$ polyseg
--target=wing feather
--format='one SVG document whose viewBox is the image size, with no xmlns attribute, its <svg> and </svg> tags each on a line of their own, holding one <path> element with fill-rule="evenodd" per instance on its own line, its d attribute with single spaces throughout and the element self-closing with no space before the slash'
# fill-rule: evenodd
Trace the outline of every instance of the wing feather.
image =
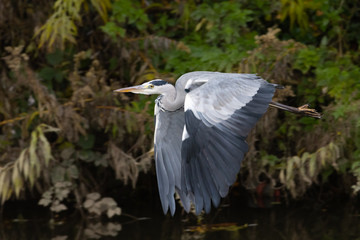
<svg viewBox="0 0 360 240">
<path fill-rule="evenodd" d="M 195 75 L 186 85 L 190 92 L 186 95 L 184 107 L 185 113 L 185 128 L 186 132 L 181 147 L 181 189 L 189 196 L 193 196 L 191 199 L 195 206 L 197 215 L 204 209 L 209 213 L 211 206 L 211 202 L 216 206 L 220 203 L 220 197 L 226 197 L 230 186 L 235 182 L 243 158 L 248 149 L 245 139 L 252 128 L 259 119 L 266 111 L 275 91 L 275 86 L 252 74 L 231 74 L 202 72 Z M 200 86 L 192 86 L 190 82 L 205 82 Z"/>
<path fill-rule="evenodd" d="M 185 210 L 189 211 L 190 207 L 190 200 L 181 190 L 181 139 L 184 126 L 184 114 L 183 109 L 173 112 L 168 112 L 162 111 L 156 104 L 155 111 L 155 132 L 154 143 L 155 161 L 158 185 L 159 193 L 162 206 L 165 215 L 170 208 L 171 215 L 174 215 L 176 206 L 174 196 L 176 190 L 179 194 Z"/>
<path fill-rule="evenodd" d="M 156 152 L 155 156 L 156 164 L 156 169 L 159 193 L 163 209 L 165 214 L 166 214 L 167 211 L 169 207 L 169 205 L 172 200 L 169 196 L 169 184 L 168 177 L 167 173 L 169 172 L 170 173 L 169 169 L 165 169 L 164 159 L 162 155 L 162 151 L 158 151 L 156 148 L 154 149 Z"/>
</svg>

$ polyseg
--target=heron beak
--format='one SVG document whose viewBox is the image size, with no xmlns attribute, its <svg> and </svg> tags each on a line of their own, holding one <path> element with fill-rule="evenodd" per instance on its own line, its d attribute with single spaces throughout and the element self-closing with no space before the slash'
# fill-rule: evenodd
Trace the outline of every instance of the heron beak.
<svg viewBox="0 0 360 240">
<path fill-rule="evenodd" d="M 142 92 L 146 89 L 143 86 L 139 85 L 130 87 L 125 88 L 121 88 L 113 91 L 116 92 L 125 92 L 140 93 L 144 93 Z"/>
</svg>

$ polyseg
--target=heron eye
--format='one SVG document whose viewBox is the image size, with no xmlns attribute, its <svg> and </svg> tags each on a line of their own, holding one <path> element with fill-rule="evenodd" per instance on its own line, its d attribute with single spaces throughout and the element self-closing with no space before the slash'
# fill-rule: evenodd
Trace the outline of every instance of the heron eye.
<svg viewBox="0 0 360 240">
<path fill-rule="evenodd" d="M 150 86 L 149 84 L 149 88 L 152 88 L 150 89 L 154 88 L 154 86 L 152 83 Z"/>
</svg>

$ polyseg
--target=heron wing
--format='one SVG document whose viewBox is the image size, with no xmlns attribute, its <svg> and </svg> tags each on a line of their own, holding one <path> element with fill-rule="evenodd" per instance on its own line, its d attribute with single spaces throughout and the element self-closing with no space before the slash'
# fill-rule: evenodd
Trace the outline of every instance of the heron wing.
<svg viewBox="0 0 360 240">
<path fill-rule="evenodd" d="M 245 140 L 253 126 L 266 111 L 275 91 L 275 86 L 252 74 L 206 73 L 197 75 L 195 79 L 190 79 L 195 85 L 187 84 L 187 88 L 191 91 L 186 95 L 184 107 L 185 115 L 185 125 L 183 130 L 181 151 L 182 163 L 182 189 L 191 199 L 198 215 L 204 208 L 207 213 L 211 208 L 211 202 L 217 207 L 221 198 L 226 196 L 230 187 L 235 181 L 244 155 L 248 150 L 248 146 Z M 206 82 L 200 86 L 200 82 Z"/>
<path fill-rule="evenodd" d="M 174 215 L 175 209 L 175 198 L 174 200 L 175 189 L 179 194 L 185 210 L 190 208 L 190 200 L 180 191 L 181 183 L 181 136 L 184 124 L 184 112 L 182 108 L 177 111 L 170 112 L 161 110 L 156 103 L 155 105 L 155 130 L 154 143 L 155 161 L 159 193 L 164 213 L 165 215 L 170 207 L 171 215 Z"/>
</svg>

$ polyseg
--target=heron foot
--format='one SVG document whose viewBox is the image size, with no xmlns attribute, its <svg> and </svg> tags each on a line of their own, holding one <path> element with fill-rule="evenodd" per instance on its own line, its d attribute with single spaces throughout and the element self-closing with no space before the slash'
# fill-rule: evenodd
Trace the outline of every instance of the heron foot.
<svg viewBox="0 0 360 240">
<path fill-rule="evenodd" d="M 311 106 L 308 104 L 304 104 L 306 105 L 303 105 L 297 108 L 299 111 L 301 113 L 307 116 L 310 116 L 315 118 L 319 118 L 319 119 L 321 118 L 321 114 L 319 113 L 314 109 L 308 108 Z"/>
</svg>

